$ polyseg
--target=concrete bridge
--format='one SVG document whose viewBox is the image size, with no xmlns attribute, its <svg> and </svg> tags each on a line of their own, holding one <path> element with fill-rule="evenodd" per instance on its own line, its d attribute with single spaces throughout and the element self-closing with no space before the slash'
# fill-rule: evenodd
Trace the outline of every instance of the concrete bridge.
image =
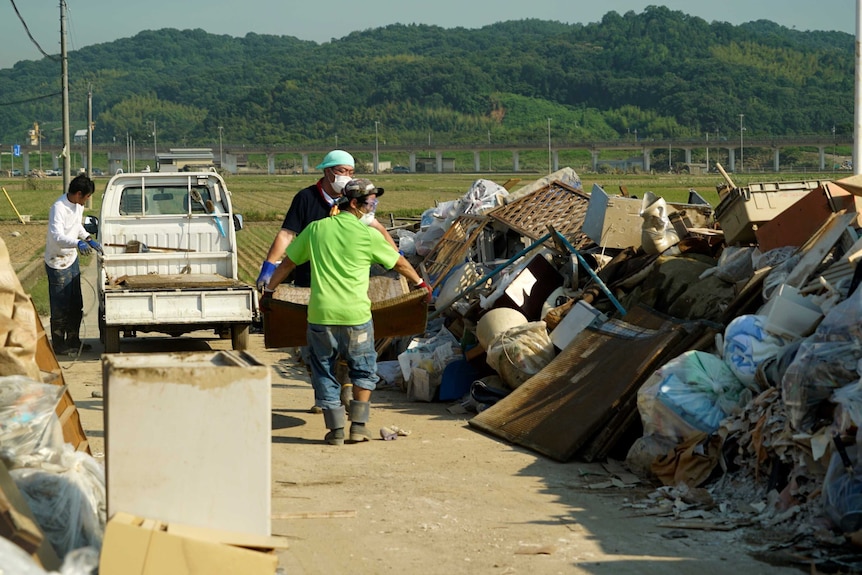
<svg viewBox="0 0 862 575">
<path fill-rule="evenodd" d="M 499 171 L 520 172 L 520 153 L 527 151 L 547 151 L 551 170 L 559 170 L 559 152 L 570 150 L 589 150 L 594 171 L 601 162 L 601 154 L 605 151 L 631 150 L 640 162 L 628 162 L 629 167 L 635 163 L 644 171 L 651 170 L 652 156 L 657 151 L 684 151 L 683 164 L 692 164 L 692 151 L 703 150 L 708 163 L 714 164 L 715 160 L 709 161 L 711 151 L 721 152 L 721 159 L 727 158 L 725 169 L 731 172 L 744 171 L 744 151 L 767 148 L 773 152 L 772 171 L 779 172 L 781 168 L 781 150 L 792 147 L 817 148 L 819 156 L 819 169 L 825 171 L 828 148 L 853 146 L 852 136 L 810 136 L 754 137 L 734 141 L 722 138 L 718 142 L 706 139 L 690 140 L 670 139 L 664 140 L 642 139 L 629 139 L 598 141 L 532 141 L 512 143 L 436 144 L 377 144 L 343 145 L 354 155 L 370 155 L 377 173 L 381 154 L 408 153 L 410 172 L 416 172 L 419 165 L 422 171 L 436 173 L 455 171 L 446 162 L 446 152 L 472 152 L 474 160 L 474 171 L 481 172 L 481 156 L 490 152 L 509 151 L 512 158 L 509 169 L 499 165 Z M 251 143 L 217 143 L 213 146 L 214 158 L 228 170 L 236 172 L 236 160 L 237 156 L 262 155 L 267 156 L 267 173 L 276 173 L 276 158 L 280 155 L 301 156 L 302 174 L 314 171 L 310 156 L 321 157 L 333 148 L 320 146 L 261 145 Z M 128 160 L 128 149 L 115 144 L 95 144 L 93 150 L 97 153 L 107 153 L 109 159 Z M 137 162 L 150 161 L 155 168 L 155 154 L 138 145 Z M 37 151 L 26 148 L 19 159 L 25 174 L 29 171 L 29 155 Z M 59 151 L 43 145 L 43 153 L 50 152 L 55 160 Z M 72 150 L 81 152 L 82 148 L 77 143 Z M 433 154 L 433 161 L 419 155 Z M 163 151 L 173 146 L 163 144 Z"/>
</svg>

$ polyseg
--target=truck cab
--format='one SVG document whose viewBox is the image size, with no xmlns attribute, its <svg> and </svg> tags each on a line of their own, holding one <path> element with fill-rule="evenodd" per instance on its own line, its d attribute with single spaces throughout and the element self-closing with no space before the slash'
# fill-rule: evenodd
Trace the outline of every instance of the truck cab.
<svg viewBox="0 0 862 575">
<path fill-rule="evenodd" d="M 212 329 L 220 336 L 230 335 L 234 349 L 241 350 L 247 347 L 250 326 L 259 313 L 255 288 L 238 280 L 236 232 L 241 228 L 241 217 L 233 213 L 230 193 L 223 179 L 214 171 L 194 172 L 157 172 L 116 174 L 107 183 L 102 202 L 97 235 L 105 253 L 98 257 L 99 277 L 99 326 L 106 353 L 119 352 L 121 333 L 128 336 L 143 332 L 154 332 L 177 336 L 203 329 Z"/>
</svg>

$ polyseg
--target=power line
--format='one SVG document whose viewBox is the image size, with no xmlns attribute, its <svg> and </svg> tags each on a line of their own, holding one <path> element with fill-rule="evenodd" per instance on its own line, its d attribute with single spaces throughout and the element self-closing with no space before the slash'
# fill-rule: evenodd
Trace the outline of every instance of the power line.
<svg viewBox="0 0 862 575">
<path fill-rule="evenodd" d="M 61 95 L 61 92 L 57 92 L 55 93 L 49 94 L 30 98 L 22 100 L 10 102 L 0 102 L 0 107 L 4 106 L 8 106 L 26 103 L 32 102 Z"/>
<path fill-rule="evenodd" d="M 21 15 L 16 5 L 14 0 L 10 0 L 10 4 L 11 3 L 16 14 L 21 22 L 24 29 L 30 39 L 42 55 L 52 60 L 59 61 L 58 57 L 47 54 L 32 35 L 26 22 Z"/>
</svg>

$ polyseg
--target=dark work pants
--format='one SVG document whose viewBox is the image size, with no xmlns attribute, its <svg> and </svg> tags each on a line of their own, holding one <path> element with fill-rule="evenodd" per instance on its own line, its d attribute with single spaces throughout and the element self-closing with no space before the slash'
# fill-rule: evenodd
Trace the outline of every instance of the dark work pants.
<svg viewBox="0 0 862 575">
<path fill-rule="evenodd" d="M 46 265 L 50 305 L 50 319 L 52 344 L 55 351 L 62 352 L 71 347 L 76 347 L 80 345 L 79 331 L 83 316 L 83 304 L 79 263 L 78 259 L 68 268 L 60 270 L 51 268 Z"/>
</svg>

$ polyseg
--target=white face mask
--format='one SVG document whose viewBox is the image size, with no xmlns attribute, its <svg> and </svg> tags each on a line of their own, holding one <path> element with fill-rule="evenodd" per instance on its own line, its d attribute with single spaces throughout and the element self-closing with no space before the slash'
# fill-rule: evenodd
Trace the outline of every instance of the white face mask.
<svg viewBox="0 0 862 575">
<path fill-rule="evenodd" d="M 336 175 L 334 180 L 331 185 L 335 193 L 340 194 L 342 193 L 345 186 L 352 178 L 349 176 L 340 175 Z"/>
<path fill-rule="evenodd" d="M 360 221 L 367 226 L 371 225 L 375 219 L 375 212 L 367 212 L 369 213 L 365 213 L 360 217 Z"/>
</svg>

